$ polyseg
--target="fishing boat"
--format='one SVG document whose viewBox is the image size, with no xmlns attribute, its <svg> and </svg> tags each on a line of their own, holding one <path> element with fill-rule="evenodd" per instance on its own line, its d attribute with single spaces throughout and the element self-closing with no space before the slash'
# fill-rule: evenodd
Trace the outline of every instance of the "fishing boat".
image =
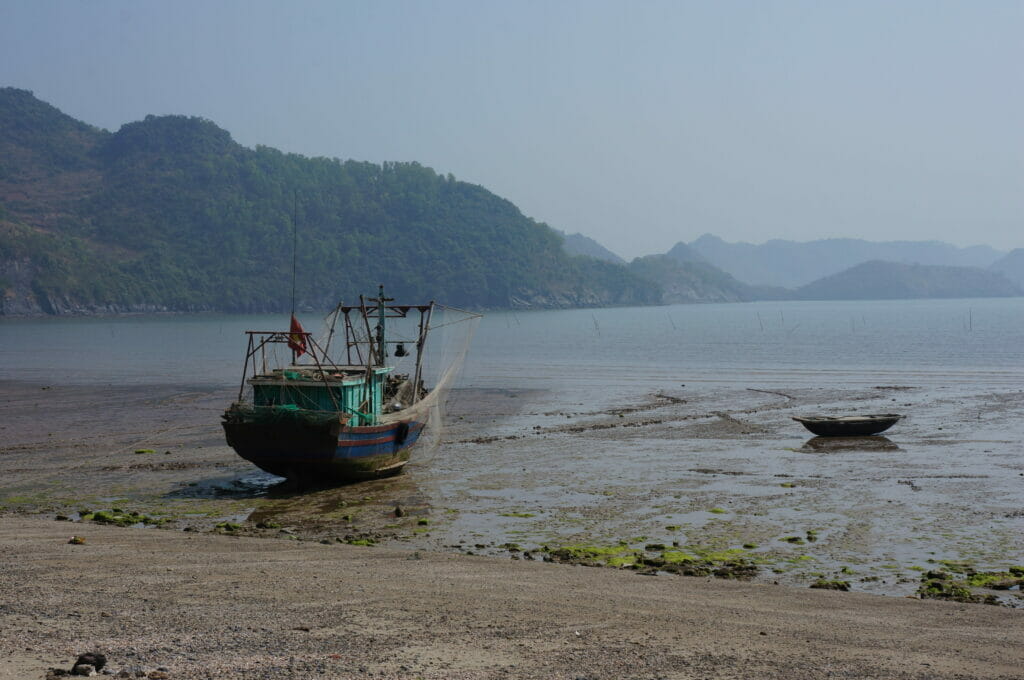
<svg viewBox="0 0 1024 680">
<path fill-rule="evenodd" d="M 322 345 L 300 326 L 293 313 L 289 331 L 247 331 L 248 342 L 238 399 L 221 416 L 227 442 L 240 456 L 267 472 L 290 479 L 332 484 L 352 482 L 395 474 L 405 466 L 455 368 L 451 366 L 430 391 L 423 384 L 424 350 L 436 304 L 398 305 L 385 296 L 382 285 L 376 298 L 360 298 L 360 305 L 336 307 L 326 342 Z M 389 340 L 386 334 L 389 319 L 411 319 L 416 322 L 413 340 Z M 344 360 L 333 360 L 328 353 L 339 318 L 344 324 Z M 413 344 L 414 360 L 410 373 L 398 374 L 388 361 L 409 356 L 406 344 Z M 279 354 L 283 345 L 292 358 L 287 364 L 268 368 L 268 355 Z"/>
<path fill-rule="evenodd" d="M 858 437 L 875 435 L 888 429 L 902 418 L 900 414 L 871 414 L 869 415 L 843 416 L 826 416 L 820 415 L 794 416 L 793 420 L 801 423 L 810 431 L 816 435 L 830 437 Z"/>
</svg>

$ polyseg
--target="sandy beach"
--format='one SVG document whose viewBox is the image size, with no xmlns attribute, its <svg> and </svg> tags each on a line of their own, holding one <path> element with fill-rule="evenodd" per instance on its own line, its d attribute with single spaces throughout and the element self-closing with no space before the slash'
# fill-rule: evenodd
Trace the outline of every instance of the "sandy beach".
<svg viewBox="0 0 1024 680">
<path fill-rule="evenodd" d="M 59 386 L 7 382 L 0 393 L 0 469 L 5 477 L 0 524 L 0 678 L 42 680 L 48 667 L 70 668 L 77 654 L 98 649 L 108 656 L 109 668 L 176 678 L 961 678 L 1018 678 L 1024 676 L 1024 609 L 808 589 L 766 580 L 743 582 L 511 559 L 493 546 L 502 539 L 448 546 L 459 522 L 444 529 L 444 512 L 420 472 L 331 492 L 289 492 L 269 497 L 240 484 L 250 468 L 224 447 L 216 418 L 231 394 L 182 386 Z M 589 442 L 629 440 L 641 429 L 667 439 L 680 424 L 705 447 L 785 438 L 768 428 L 800 394 L 782 397 L 745 390 L 745 410 L 722 414 L 717 404 L 656 397 L 628 414 L 550 414 L 564 422 L 527 435 L 508 424 L 522 415 L 524 394 L 471 395 L 453 408 L 449 454 L 483 449 L 509 456 L 569 436 Z M 76 511 L 124 505 L 166 519 L 160 528 L 123 528 L 76 520 Z M 1021 398 L 1010 394 L 987 399 L 1015 412 Z M 256 517 L 270 507 L 279 523 L 257 527 Z M 346 544 L 346 538 L 377 537 L 375 548 Z M 410 515 L 397 523 L 394 505 L 405 505 Z M 970 431 L 953 431 L 943 436 L 969 440 Z M 922 494 L 897 484 L 892 487 L 916 498 Z M 239 525 L 225 534 L 224 520 Z M 498 471 L 491 482 L 508 484 Z"/>
<path fill-rule="evenodd" d="M 434 553 L 83 525 L 6 516 L 0 522 L 3 579 L 0 588 L 0 647 L 5 650 L 0 677 L 14 679 L 42 678 L 46 667 L 70 667 L 76 654 L 95 649 L 105 652 L 113 669 L 164 670 L 169 678 L 878 678 L 1021 678 L 1024 613 L 1006 608 L 806 590 L 692 578 L 642 576 L 615 570 Z M 86 540 L 81 546 L 67 543 L 70 531 Z"/>
</svg>

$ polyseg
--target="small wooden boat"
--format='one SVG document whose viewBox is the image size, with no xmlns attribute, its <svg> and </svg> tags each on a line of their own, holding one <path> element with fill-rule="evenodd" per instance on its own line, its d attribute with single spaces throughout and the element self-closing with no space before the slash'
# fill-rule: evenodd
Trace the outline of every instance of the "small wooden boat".
<svg viewBox="0 0 1024 680">
<path fill-rule="evenodd" d="M 897 414 L 871 414 L 855 416 L 839 416 L 835 417 L 819 415 L 801 416 L 794 416 L 792 419 L 803 424 L 810 431 L 816 435 L 830 437 L 855 437 L 875 435 L 886 430 L 900 420 L 904 416 Z"/>
</svg>

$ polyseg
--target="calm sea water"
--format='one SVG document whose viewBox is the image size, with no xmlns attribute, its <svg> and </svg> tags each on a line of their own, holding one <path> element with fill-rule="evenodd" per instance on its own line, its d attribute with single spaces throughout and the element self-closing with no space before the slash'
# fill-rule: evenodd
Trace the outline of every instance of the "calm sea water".
<svg viewBox="0 0 1024 680">
<path fill-rule="evenodd" d="M 971 300 L 748 303 L 584 310 L 489 313 L 482 319 L 472 341 L 460 384 L 467 387 L 527 387 L 611 390 L 682 380 L 691 382 L 806 383 L 951 382 L 1002 385 L 1020 384 L 1024 378 L 1024 298 Z M 239 383 L 246 330 L 285 329 L 286 316 L 171 315 L 98 318 L 0 319 L 0 379 L 85 383 L 181 383 L 210 387 Z M 442 327 L 433 338 L 434 348 L 461 343 L 460 325 Z M 309 331 L 318 329 L 322 319 L 308 313 L 301 318 Z"/>
</svg>

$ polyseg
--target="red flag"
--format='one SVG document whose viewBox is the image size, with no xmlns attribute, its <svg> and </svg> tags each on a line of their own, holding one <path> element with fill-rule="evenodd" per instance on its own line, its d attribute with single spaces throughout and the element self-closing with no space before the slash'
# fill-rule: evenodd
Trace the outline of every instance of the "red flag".
<svg viewBox="0 0 1024 680">
<path fill-rule="evenodd" d="M 291 318 L 289 339 L 287 344 L 289 348 L 295 352 L 296 356 L 300 356 L 306 352 L 306 339 L 304 329 L 293 314 Z"/>
</svg>

